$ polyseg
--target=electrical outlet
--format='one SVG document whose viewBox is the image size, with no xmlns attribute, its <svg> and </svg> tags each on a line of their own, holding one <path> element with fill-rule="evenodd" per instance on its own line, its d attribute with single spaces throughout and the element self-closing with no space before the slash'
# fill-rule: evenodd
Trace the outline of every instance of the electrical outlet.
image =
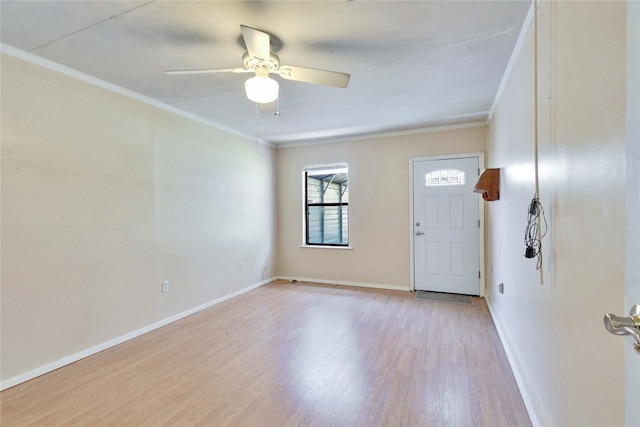
<svg viewBox="0 0 640 427">
<path fill-rule="evenodd" d="M 163 281 L 162 284 L 162 292 L 169 292 L 169 281 Z"/>
<path fill-rule="evenodd" d="M 504 294 L 504 283 L 502 282 L 501 281 L 498 285 L 498 290 L 500 294 Z"/>
<path fill-rule="evenodd" d="M 245 263 L 242 261 L 240 261 L 239 265 L 239 269 L 242 270 L 246 269 L 245 268 Z"/>
</svg>

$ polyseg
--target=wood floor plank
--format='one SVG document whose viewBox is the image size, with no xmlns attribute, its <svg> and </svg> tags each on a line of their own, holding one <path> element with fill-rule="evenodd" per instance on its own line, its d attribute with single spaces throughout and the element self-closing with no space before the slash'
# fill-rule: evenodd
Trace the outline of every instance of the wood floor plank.
<svg viewBox="0 0 640 427">
<path fill-rule="evenodd" d="M 512 373 L 483 299 L 474 297 L 472 306 L 413 299 L 414 293 L 303 283 L 274 282 L 110 349 L 0 393 L 1 426 L 178 426 L 275 426 L 298 425 L 321 426 L 474 426 L 531 425 Z"/>
</svg>

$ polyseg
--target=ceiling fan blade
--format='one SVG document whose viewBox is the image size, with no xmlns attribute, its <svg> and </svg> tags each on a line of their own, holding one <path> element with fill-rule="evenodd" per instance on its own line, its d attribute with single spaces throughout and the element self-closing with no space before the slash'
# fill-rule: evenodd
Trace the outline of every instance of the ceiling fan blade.
<svg viewBox="0 0 640 427">
<path fill-rule="evenodd" d="M 286 65 L 282 65 L 277 71 L 278 74 L 285 79 L 297 81 L 317 84 L 343 88 L 347 88 L 350 78 L 349 74 L 325 70 Z"/>
<path fill-rule="evenodd" d="M 235 68 L 231 69 L 203 69 L 181 70 L 166 70 L 165 73 L 171 75 L 178 75 L 199 74 L 223 73 L 226 72 L 239 73 L 248 72 L 252 72 L 251 70 L 247 70 L 243 68 Z"/>
<path fill-rule="evenodd" d="M 267 33 L 242 25 L 241 26 L 242 35 L 249 54 L 251 56 L 256 57 L 265 61 L 269 60 L 270 56 L 270 37 Z"/>
</svg>

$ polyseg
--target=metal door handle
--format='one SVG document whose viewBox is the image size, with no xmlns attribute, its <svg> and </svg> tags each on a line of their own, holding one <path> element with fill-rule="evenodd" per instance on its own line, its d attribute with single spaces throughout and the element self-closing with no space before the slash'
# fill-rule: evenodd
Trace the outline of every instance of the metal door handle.
<svg viewBox="0 0 640 427">
<path fill-rule="evenodd" d="M 611 333 L 617 335 L 631 335 L 635 337 L 634 348 L 640 355 L 640 305 L 634 305 L 631 309 L 628 317 L 622 317 L 611 314 L 605 314 L 604 319 L 605 328 Z"/>
<path fill-rule="evenodd" d="M 420 231 L 416 231 L 415 235 L 424 235 L 425 233 Z"/>
</svg>

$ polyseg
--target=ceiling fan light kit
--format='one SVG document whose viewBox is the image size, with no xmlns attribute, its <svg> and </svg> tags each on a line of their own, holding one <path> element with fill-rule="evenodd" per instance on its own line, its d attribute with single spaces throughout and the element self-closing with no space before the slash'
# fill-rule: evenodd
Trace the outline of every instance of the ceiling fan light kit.
<svg viewBox="0 0 640 427">
<path fill-rule="evenodd" d="M 241 33 L 248 51 L 244 53 L 242 60 L 244 68 L 226 69 L 171 70 L 166 71 L 167 74 L 181 75 L 227 72 L 237 73 L 254 72 L 255 76 L 245 81 L 245 89 L 247 97 L 252 101 L 261 104 L 274 102 L 278 97 L 279 91 L 279 85 L 277 81 L 269 77 L 269 73 L 277 74 L 287 80 L 298 81 L 342 88 L 346 88 L 350 79 L 350 74 L 331 71 L 287 65 L 280 66 L 279 57 L 270 51 L 270 36 L 265 32 L 241 25 Z"/>
<path fill-rule="evenodd" d="M 246 96 L 252 101 L 258 103 L 269 103 L 274 101 L 278 98 L 279 86 L 278 82 L 270 78 L 266 75 L 261 75 L 257 73 L 256 76 L 246 80 L 245 85 Z"/>
</svg>

